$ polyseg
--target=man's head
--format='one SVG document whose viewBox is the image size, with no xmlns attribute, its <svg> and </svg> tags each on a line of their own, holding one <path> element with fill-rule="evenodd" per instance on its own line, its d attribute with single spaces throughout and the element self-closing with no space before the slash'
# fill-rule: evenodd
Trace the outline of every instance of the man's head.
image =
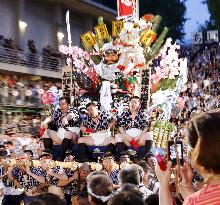
<svg viewBox="0 0 220 205">
<path fill-rule="evenodd" d="M 67 112 L 69 108 L 70 102 L 69 98 L 65 97 L 61 97 L 59 100 L 59 105 L 62 112 Z"/>
<path fill-rule="evenodd" d="M 6 141 L 8 142 L 4 142 L 4 145 L 6 149 L 11 150 L 13 147 L 13 142 L 11 141 Z"/>
<path fill-rule="evenodd" d="M 6 150 L 0 150 L 0 161 L 5 161 L 3 160 L 7 158 L 7 154 L 8 154 Z"/>
<path fill-rule="evenodd" d="M 141 166 L 144 172 L 143 179 L 144 182 L 147 182 L 149 177 L 150 169 L 150 168 L 147 163 L 146 161 L 142 160 L 138 162 L 137 163 L 138 166 L 139 164 L 140 168 Z"/>
<path fill-rule="evenodd" d="M 121 184 L 130 183 L 130 184 L 139 185 L 140 183 L 140 179 L 141 181 L 139 172 L 135 167 L 131 167 L 131 166 L 120 170 L 119 175 L 119 180 Z"/>
<path fill-rule="evenodd" d="M 3 150 L 5 150 L 5 147 L 2 143 L 0 146 L 0 151 Z"/>
<path fill-rule="evenodd" d="M 116 194 L 109 200 L 108 205 L 134 205 L 132 204 L 139 205 L 145 205 L 144 201 L 143 201 L 142 197 L 139 196 L 135 193 L 127 191 L 122 191 L 124 192 L 120 192 Z"/>
<path fill-rule="evenodd" d="M 46 150 L 44 150 L 40 156 L 39 159 L 40 157 L 41 165 L 44 170 L 48 168 L 49 164 L 51 161 L 53 156 L 51 152 Z"/>
<path fill-rule="evenodd" d="M 24 153 L 24 157 L 27 158 L 32 158 L 33 156 L 33 152 L 30 150 L 24 150 L 23 153 Z"/>
<path fill-rule="evenodd" d="M 144 178 L 144 171 L 142 167 L 136 164 L 132 164 L 131 167 L 137 170 L 138 170 L 138 172 L 140 176 L 140 183 L 142 183 Z"/>
<path fill-rule="evenodd" d="M 108 200 L 111 198 L 113 190 L 113 185 L 110 179 L 107 175 L 102 174 L 98 174 L 98 175 L 91 176 L 89 180 L 88 181 L 87 190 L 88 188 L 89 200 L 90 204 L 94 204 L 99 205 L 107 204 Z"/>
<path fill-rule="evenodd" d="M 65 158 L 64 161 L 65 162 L 74 162 L 75 161 L 74 156 L 70 155 L 72 154 L 67 153 Z"/>
<path fill-rule="evenodd" d="M 130 163 L 131 162 L 130 158 L 130 154 L 129 153 L 125 151 L 126 152 L 121 152 L 120 157 L 120 163 Z"/>
<path fill-rule="evenodd" d="M 153 172 L 155 169 L 155 167 L 157 162 L 154 154 L 153 153 L 149 153 L 147 154 L 145 159 L 148 164 L 148 165 L 152 170 Z"/>
<path fill-rule="evenodd" d="M 88 103 L 86 107 L 87 107 L 88 114 L 93 118 L 99 117 L 98 116 L 99 112 L 98 107 L 95 103 L 91 102 L 92 103 Z"/>
<path fill-rule="evenodd" d="M 136 111 L 140 108 L 141 102 L 140 98 L 136 96 L 132 96 L 134 97 L 131 97 L 129 105 L 131 111 Z"/>
<path fill-rule="evenodd" d="M 112 171 L 115 161 L 114 160 L 114 156 L 111 152 L 107 152 L 103 155 L 102 159 L 103 163 L 103 168 L 107 171 Z"/>
<path fill-rule="evenodd" d="M 87 176 L 91 173 L 91 168 L 90 164 L 86 163 L 83 163 L 79 170 L 80 178 L 82 181 L 86 180 Z"/>
<path fill-rule="evenodd" d="M 46 194 L 39 195 L 37 199 L 30 203 L 30 205 L 53 205 L 55 203 L 57 205 L 65 205 L 64 201 L 60 199 L 57 195 L 50 193 L 44 193 Z"/>
<path fill-rule="evenodd" d="M 104 63 L 108 65 L 114 64 L 118 62 L 119 60 L 119 55 L 117 51 L 113 49 L 108 49 L 110 50 L 105 51 L 104 58 Z"/>
</svg>

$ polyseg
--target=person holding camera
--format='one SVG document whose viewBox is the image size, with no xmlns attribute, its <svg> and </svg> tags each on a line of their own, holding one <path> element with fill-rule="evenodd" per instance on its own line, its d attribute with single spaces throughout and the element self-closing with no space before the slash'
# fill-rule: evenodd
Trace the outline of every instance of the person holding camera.
<svg viewBox="0 0 220 205">
<path fill-rule="evenodd" d="M 219 150 L 220 144 L 220 114 L 219 110 L 203 113 L 191 119 L 188 125 L 187 134 L 188 142 L 190 147 L 188 153 L 190 161 L 192 167 L 200 173 L 204 179 L 205 185 L 203 188 L 196 192 L 193 191 L 192 184 L 193 174 L 189 163 L 187 162 L 182 166 L 180 170 L 181 180 L 179 185 L 181 194 L 184 199 L 183 205 L 219 205 L 220 199 L 220 154 Z M 158 163 L 156 166 L 156 172 L 160 185 L 160 189 L 159 193 L 160 197 L 160 204 L 167 205 L 173 205 L 173 201 L 169 187 L 172 163 L 168 162 L 166 170 L 163 172 Z"/>
</svg>

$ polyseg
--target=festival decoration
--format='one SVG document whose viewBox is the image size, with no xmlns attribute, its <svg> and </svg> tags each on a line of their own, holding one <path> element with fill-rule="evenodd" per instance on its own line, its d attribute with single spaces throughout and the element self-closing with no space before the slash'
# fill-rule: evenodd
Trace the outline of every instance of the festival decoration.
<svg viewBox="0 0 220 205">
<path fill-rule="evenodd" d="M 124 26 L 124 22 L 121 20 L 114 20 L 116 21 L 112 21 L 112 37 L 118 37 Z"/>
<path fill-rule="evenodd" d="M 96 44 L 97 43 L 95 37 L 93 36 L 95 35 L 90 32 L 87 32 L 81 36 L 82 41 L 84 45 L 87 49 L 92 49 Z"/>
<path fill-rule="evenodd" d="M 87 91 L 87 93 L 99 93 L 101 108 L 110 111 L 115 108 L 121 112 L 124 108 L 124 100 L 122 104 L 120 100 L 134 94 L 140 96 L 144 94 L 146 98 L 147 111 L 150 116 L 155 109 L 161 110 L 163 118 L 166 123 L 169 119 L 173 108 L 177 105 L 178 108 L 182 109 L 184 105 L 183 99 L 178 98 L 180 92 L 186 89 L 184 85 L 187 81 L 187 60 L 179 57 L 178 50 L 181 48 L 170 38 L 164 40 L 169 30 L 167 27 L 163 28 L 161 33 L 157 33 L 162 17 L 158 15 L 147 14 L 140 18 L 138 15 L 138 1 L 132 0 L 118 0 L 118 19 L 112 22 L 112 35 L 111 37 L 102 17 L 98 17 L 98 24 L 94 27 L 94 31 L 88 31 L 81 35 L 82 44 L 85 50 L 75 46 L 70 46 L 60 45 L 59 50 L 67 56 L 67 64 L 72 67 L 72 76 L 74 80 L 73 86 Z M 69 21 L 67 21 L 67 29 L 68 35 L 70 35 Z M 69 36 L 68 41 L 72 39 Z M 73 92 L 74 98 L 76 93 Z M 208 84 L 207 81 L 204 86 Z"/>
<path fill-rule="evenodd" d="M 118 16 L 121 17 L 132 16 L 134 12 L 134 1 L 132 0 L 118 0 Z"/>
</svg>

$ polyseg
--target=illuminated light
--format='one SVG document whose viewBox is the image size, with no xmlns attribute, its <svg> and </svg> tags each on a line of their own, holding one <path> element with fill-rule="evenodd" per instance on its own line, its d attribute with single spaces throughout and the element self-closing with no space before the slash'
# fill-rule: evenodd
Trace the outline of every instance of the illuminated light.
<svg viewBox="0 0 220 205">
<path fill-rule="evenodd" d="M 57 34 L 58 40 L 62 40 L 64 38 L 64 34 L 61 32 L 57 32 Z"/>
<path fill-rule="evenodd" d="M 19 27 L 21 30 L 25 30 L 27 26 L 27 23 L 23 21 L 19 20 Z"/>
</svg>

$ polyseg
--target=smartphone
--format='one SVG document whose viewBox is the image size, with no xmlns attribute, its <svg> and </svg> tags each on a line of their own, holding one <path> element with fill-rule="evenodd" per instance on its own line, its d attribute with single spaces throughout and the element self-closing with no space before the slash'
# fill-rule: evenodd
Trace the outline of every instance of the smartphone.
<svg viewBox="0 0 220 205">
<path fill-rule="evenodd" d="M 174 143 L 174 141 L 168 141 L 167 144 L 167 150 L 168 160 L 172 162 L 172 166 L 176 166 L 177 163 L 176 154 Z M 180 164 L 183 165 L 183 145 L 182 141 L 176 141 L 178 156 L 179 156 Z"/>
<path fill-rule="evenodd" d="M 155 156 L 157 160 L 157 162 L 159 165 L 161 170 L 165 171 L 166 169 L 166 164 L 164 160 L 160 154 L 156 154 L 156 156 Z"/>
</svg>

